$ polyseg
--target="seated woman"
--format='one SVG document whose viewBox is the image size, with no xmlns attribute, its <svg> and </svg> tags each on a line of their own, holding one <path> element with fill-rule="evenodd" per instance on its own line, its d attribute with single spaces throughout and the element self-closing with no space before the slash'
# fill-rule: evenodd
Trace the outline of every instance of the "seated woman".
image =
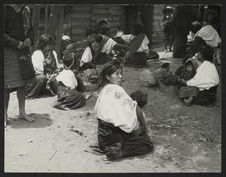
<svg viewBox="0 0 226 177">
<path fill-rule="evenodd" d="M 191 43 L 190 47 L 187 50 L 187 58 L 193 57 L 204 45 L 208 45 L 213 48 L 217 48 L 221 42 L 221 39 L 216 29 L 215 28 L 217 20 L 217 15 L 215 11 L 213 10 L 208 10 L 204 15 L 204 24 L 200 30 L 195 34 L 194 39 Z"/>
<path fill-rule="evenodd" d="M 219 84 L 219 76 L 215 65 L 213 62 L 213 50 L 210 46 L 206 46 L 199 51 L 197 57 L 197 63 L 198 67 L 197 67 L 195 76 L 189 80 L 187 81 L 183 79 L 178 80 L 181 82 L 181 83 L 187 85 L 182 87 L 179 91 L 179 95 L 180 97 L 186 105 L 193 103 L 202 105 L 206 105 L 213 104 L 215 100 L 216 96 L 217 85 Z"/>
<path fill-rule="evenodd" d="M 56 94 L 57 90 L 55 80 L 54 78 L 56 77 L 59 67 L 57 56 L 56 52 L 53 49 L 53 41 L 51 36 L 47 34 L 44 34 L 40 36 L 38 43 L 38 50 L 35 51 L 32 55 L 32 61 L 36 74 L 36 79 L 33 83 L 29 84 L 26 88 L 26 98 L 36 98 L 40 96 L 42 94 L 47 94 L 53 96 Z"/>
<path fill-rule="evenodd" d="M 107 159 L 112 160 L 130 156 L 134 156 L 141 155 L 151 152 L 153 148 L 152 142 L 148 136 L 145 121 L 141 109 L 137 106 L 137 102 L 132 100 L 132 99 L 125 91 L 121 86 L 123 80 L 122 75 L 122 69 L 120 65 L 117 61 L 111 61 L 104 66 L 101 72 L 100 77 L 100 84 L 102 88 L 94 109 L 95 116 L 98 120 L 98 136 L 99 148 L 103 151 L 107 158 Z"/>
<path fill-rule="evenodd" d="M 67 58 L 72 58 L 73 60 L 73 64 L 71 68 L 71 70 L 83 70 L 89 68 L 93 68 L 95 67 L 91 62 L 93 58 L 93 56 L 91 48 L 91 44 L 95 41 L 97 33 L 95 30 L 91 29 L 87 29 L 86 34 L 86 38 L 82 40 L 78 41 L 68 45 L 66 48 L 66 50 L 64 52 L 64 57 Z"/>
<path fill-rule="evenodd" d="M 57 92 L 58 98 L 55 104 L 54 105 L 55 108 L 60 109 L 66 110 L 79 108 L 85 105 L 85 99 L 82 94 L 77 91 L 77 86 L 78 88 L 79 83 L 76 78 L 75 75 L 71 69 L 71 68 L 73 65 L 73 60 L 67 60 L 68 58 L 64 59 L 63 61 L 64 65 L 64 69 L 60 72 L 56 78 L 57 84 Z"/>
<path fill-rule="evenodd" d="M 99 65 L 107 63 L 107 62 L 112 60 L 113 54 L 113 50 L 122 49 L 128 50 L 129 48 L 128 46 L 121 44 L 118 43 L 111 38 L 106 35 L 99 34 L 96 39 L 96 41 L 94 45 L 92 45 L 96 47 L 95 56 L 93 62 L 94 63 Z"/>
<path fill-rule="evenodd" d="M 147 37 L 144 33 L 143 29 L 143 25 L 139 24 L 135 24 L 134 27 L 132 34 L 124 35 L 122 35 L 122 39 L 126 41 L 129 45 L 130 48 L 128 52 L 125 57 L 126 59 L 126 65 L 134 67 L 144 67 L 147 63 L 147 55 L 149 55 L 149 46 L 148 48 L 149 41 Z"/>
</svg>

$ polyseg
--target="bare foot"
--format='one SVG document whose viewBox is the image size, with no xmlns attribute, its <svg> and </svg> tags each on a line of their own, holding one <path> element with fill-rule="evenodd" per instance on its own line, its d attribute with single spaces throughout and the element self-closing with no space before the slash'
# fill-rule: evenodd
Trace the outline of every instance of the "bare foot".
<svg viewBox="0 0 226 177">
<path fill-rule="evenodd" d="M 34 122 L 34 118 L 31 118 L 33 117 L 26 115 L 28 114 L 22 114 L 24 115 L 19 115 L 18 119 L 23 119 L 29 122 Z"/>
</svg>

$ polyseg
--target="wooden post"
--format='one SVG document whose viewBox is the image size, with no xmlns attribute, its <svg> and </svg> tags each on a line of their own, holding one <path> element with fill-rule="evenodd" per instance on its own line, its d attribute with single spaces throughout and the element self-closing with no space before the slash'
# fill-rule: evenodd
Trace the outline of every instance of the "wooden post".
<svg viewBox="0 0 226 177">
<path fill-rule="evenodd" d="M 64 19 L 64 6 L 60 6 L 59 9 L 60 7 L 60 17 L 58 25 L 57 33 L 56 38 L 56 50 L 58 58 L 59 61 L 61 58 L 61 51 L 62 35 L 63 31 Z"/>
<path fill-rule="evenodd" d="M 57 25 L 59 22 L 59 9 L 58 5 L 51 5 L 51 11 L 49 19 L 48 27 L 47 31 L 49 35 L 50 34 L 55 40 L 56 36 Z"/>
<path fill-rule="evenodd" d="M 32 21 L 34 32 L 34 41 L 32 42 L 36 43 L 38 39 L 39 31 L 39 27 L 40 13 L 40 6 L 38 5 L 34 5 L 33 8 L 33 17 Z M 34 50 L 34 46 L 35 47 L 34 45 L 32 50 Z"/>
<path fill-rule="evenodd" d="M 48 21 L 48 5 L 45 5 L 45 33 L 47 33 Z"/>
</svg>

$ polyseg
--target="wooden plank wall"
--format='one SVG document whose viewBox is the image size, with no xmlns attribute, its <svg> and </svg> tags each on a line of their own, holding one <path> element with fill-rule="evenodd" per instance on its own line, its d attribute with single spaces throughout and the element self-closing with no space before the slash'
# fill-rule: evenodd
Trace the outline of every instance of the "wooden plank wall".
<svg viewBox="0 0 226 177">
<path fill-rule="evenodd" d="M 71 26 L 72 40 L 77 41 L 83 39 L 85 36 L 86 29 L 91 27 L 95 27 L 98 20 L 102 18 L 107 18 L 111 24 L 113 32 L 116 33 L 118 28 L 124 24 L 122 24 L 123 12 L 123 7 L 122 5 L 102 4 L 88 5 L 90 4 L 86 5 L 74 5 L 73 10 L 71 16 Z"/>
<path fill-rule="evenodd" d="M 164 9 L 165 5 L 163 4 L 155 4 L 157 5 L 152 5 L 154 6 L 153 11 L 153 24 L 152 43 L 159 43 L 163 42 L 164 38 L 163 24 L 162 21 L 163 16 L 162 11 Z"/>
<path fill-rule="evenodd" d="M 71 26 L 72 40 L 77 41 L 83 39 L 85 36 L 86 29 L 91 27 L 95 27 L 97 20 L 101 19 L 102 18 L 107 18 L 111 24 L 113 32 L 116 33 L 118 28 L 124 29 L 124 23 L 125 25 L 124 18 L 124 5 L 106 4 L 89 4 L 85 5 L 74 5 L 73 10 L 71 16 Z M 153 22 L 152 39 L 152 43 L 158 43 L 163 42 L 164 36 L 162 20 L 162 11 L 165 6 L 164 4 L 155 4 L 153 8 Z"/>
</svg>

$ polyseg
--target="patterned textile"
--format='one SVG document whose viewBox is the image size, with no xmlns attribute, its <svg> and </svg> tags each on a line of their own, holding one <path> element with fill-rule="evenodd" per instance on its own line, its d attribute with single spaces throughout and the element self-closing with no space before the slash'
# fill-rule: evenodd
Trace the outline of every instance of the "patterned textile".
<svg viewBox="0 0 226 177">
<path fill-rule="evenodd" d="M 53 53 L 53 51 L 49 51 L 46 55 L 45 53 L 44 56 L 46 59 L 44 61 L 44 74 L 48 74 L 46 73 L 52 74 L 56 71 L 57 67 L 57 65 L 55 57 Z M 46 60 L 50 61 L 48 64 L 46 61 Z"/>
<path fill-rule="evenodd" d="M 85 99 L 82 94 L 78 92 L 75 88 L 73 89 L 67 87 L 61 82 L 59 82 L 58 85 L 57 92 L 58 98 L 54 105 L 55 108 L 64 110 L 71 109 L 76 109 L 81 107 L 85 105 Z"/>
<path fill-rule="evenodd" d="M 26 85 L 34 80 L 34 78 L 32 79 L 23 80 L 21 76 L 21 71 L 18 61 L 17 63 L 17 59 L 19 56 L 18 52 L 14 50 L 5 48 L 4 53 L 4 88 L 8 89 L 13 88 L 21 87 Z M 16 62 L 15 60 L 16 58 Z"/>
<path fill-rule="evenodd" d="M 23 42 L 26 38 L 29 38 L 32 42 L 33 38 L 33 30 L 31 25 L 30 12 L 26 6 L 25 6 L 20 9 L 15 10 L 15 8 L 12 8 L 12 5 L 7 5 L 3 8 L 5 8 L 5 17 L 4 44 L 4 88 L 8 89 L 13 88 L 15 88 L 27 85 L 27 83 L 31 82 L 34 78 L 34 71 L 31 64 L 29 68 L 25 69 L 20 67 L 22 66 L 19 64 L 19 60 L 22 55 L 26 58 L 26 59 L 31 60 L 30 56 L 26 54 L 21 50 L 18 49 L 19 41 Z M 24 77 L 24 74 L 28 76 L 30 75 L 30 79 L 23 79 L 22 77 L 22 73 Z M 28 50 L 30 49 L 25 47 L 23 50 L 30 51 Z"/>
<path fill-rule="evenodd" d="M 37 98 L 41 95 L 46 95 L 55 96 L 57 93 L 57 83 L 55 79 L 55 75 L 49 76 L 51 75 L 37 75 L 33 83 L 27 85 L 26 88 L 26 98 L 33 99 Z"/>
<path fill-rule="evenodd" d="M 70 69 L 74 70 L 78 70 L 78 69 L 80 65 L 80 61 L 84 52 L 87 47 L 90 47 L 90 45 L 88 41 L 86 40 L 82 40 L 71 44 L 67 46 L 64 54 L 64 59 L 66 60 L 70 60 L 70 58 L 66 58 L 70 55 L 69 54 L 73 52 L 75 54 L 73 60 L 74 58 L 74 63 L 72 67 Z"/>
</svg>

